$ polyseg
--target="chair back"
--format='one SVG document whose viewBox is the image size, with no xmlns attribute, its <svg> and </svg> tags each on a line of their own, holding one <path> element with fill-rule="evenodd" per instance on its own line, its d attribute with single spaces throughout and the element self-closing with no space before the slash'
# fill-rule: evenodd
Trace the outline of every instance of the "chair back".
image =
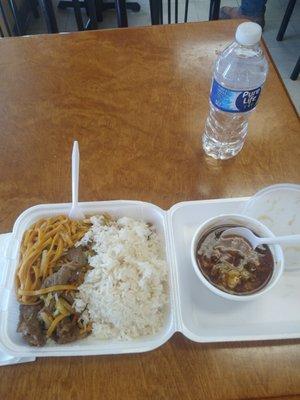
<svg viewBox="0 0 300 400">
<path fill-rule="evenodd" d="M 167 0 L 166 7 L 167 11 L 166 16 L 166 21 L 164 18 L 164 6 L 162 0 L 150 0 L 151 21 L 153 25 L 166 23 L 168 24 L 182 22 L 187 22 L 188 18 L 188 14 L 189 0 L 185 0 L 184 6 L 184 10 L 178 10 L 182 7 L 178 0 Z"/>
</svg>

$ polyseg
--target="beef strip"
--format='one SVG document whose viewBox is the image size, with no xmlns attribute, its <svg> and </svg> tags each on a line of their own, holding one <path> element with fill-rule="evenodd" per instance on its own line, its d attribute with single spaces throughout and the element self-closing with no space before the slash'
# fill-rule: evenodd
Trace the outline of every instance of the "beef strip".
<svg viewBox="0 0 300 400">
<path fill-rule="evenodd" d="M 19 309 L 20 314 L 19 315 L 19 321 L 17 329 L 17 332 L 20 332 L 27 343 L 33 346 L 41 346 L 45 345 L 46 341 L 46 333 L 44 329 L 43 323 L 38 319 L 38 314 L 42 307 L 41 305 L 26 305 L 20 304 Z"/>
<path fill-rule="evenodd" d="M 71 264 L 67 263 L 69 264 L 63 264 L 59 270 L 50 276 L 45 279 L 42 285 L 42 288 L 45 288 L 58 285 L 63 285 L 75 283 L 78 281 L 81 275 L 81 269 L 82 269 L 80 265 L 75 265 Z"/>
<path fill-rule="evenodd" d="M 85 271 L 83 267 L 87 266 L 87 258 L 84 253 L 82 247 L 78 246 L 80 247 L 75 248 L 71 248 L 66 254 L 63 258 L 67 261 L 62 264 L 58 271 L 54 273 L 50 276 L 45 279 L 42 285 L 42 288 L 45 288 L 57 285 L 61 285 L 78 283 L 78 284 L 82 283 L 84 276 Z"/>
<path fill-rule="evenodd" d="M 88 261 L 86 256 L 81 246 L 77 247 L 73 247 L 67 251 L 66 256 L 65 256 L 67 260 L 68 261 L 73 264 L 78 265 L 83 267 L 83 266 L 87 265 Z"/>
<path fill-rule="evenodd" d="M 76 321 L 72 321 L 67 317 L 58 323 L 56 330 L 56 331 L 53 337 L 53 338 L 58 344 L 62 344 L 72 342 L 77 340 L 80 336 L 80 329 Z"/>
</svg>

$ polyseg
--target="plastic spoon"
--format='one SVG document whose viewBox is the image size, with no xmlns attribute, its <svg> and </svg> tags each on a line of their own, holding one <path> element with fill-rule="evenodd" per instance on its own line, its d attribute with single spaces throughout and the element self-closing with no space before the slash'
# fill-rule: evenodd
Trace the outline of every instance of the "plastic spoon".
<svg viewBox="0 0 300 400">
<path fill-rule="evenodd" d="M 71 209 L 69 213 L 69 217 L 72 219 L 84 219 L 85 217 L 84 213 L 83 212 L 80 208 L 78 204 L 78 198 L 79 176 L 79 162 L 80 158 L 79 153 L 79 149 L 78 142 L 74 140 L 72 155 L 72 205 Z"/>
<path fill-rule="evenodd" d="M 227 229 L 222 233 L 221 237 L 236 235 L 244 238 L 251 244 L 254 249 L 258 246 L 264 244 L 300 244 L 300 235 L 294 235 L 280 236 L 269 238 L 262 238 L 255 235 L 252 231 L 247 228 L 241 227 L 231 228 Z"/>
</svg>

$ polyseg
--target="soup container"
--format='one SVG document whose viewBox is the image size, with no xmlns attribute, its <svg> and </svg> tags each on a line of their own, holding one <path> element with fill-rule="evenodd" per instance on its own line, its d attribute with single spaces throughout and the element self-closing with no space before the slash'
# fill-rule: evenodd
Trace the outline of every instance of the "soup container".
<svg viewBox="0 0 300 400">
<path fill-rule="evenodd" d="M 247 301 L 256 299 L 264 294 L 274 287 L 279 280 L 283 272 L 284 260 L 283 252 L 280 245 L 268 245 L 272 253 L 274 261 L 274 269 L 270 280 L 263 288 L 252 294 L 233 294 L 223 291 L 212 284 L 204 275 L 199 267 L 196 256 L 197 248 L 199 242 L 203 236 L 210 230 L 219 226 L 226 225 L 231 225 L 244 227 L 248 228 L 261 237 L 275 237 L 275 235 L 263 224 L 257 220 L 244 215 L 234 214 L 224 214 L 212 218 L 203 223 L 196 231 L 193 237 L 191 245 L 191 258 L 195 273 L 204 285 L 213 293 L 226 299 L 236 301 Z"/>
</svg>

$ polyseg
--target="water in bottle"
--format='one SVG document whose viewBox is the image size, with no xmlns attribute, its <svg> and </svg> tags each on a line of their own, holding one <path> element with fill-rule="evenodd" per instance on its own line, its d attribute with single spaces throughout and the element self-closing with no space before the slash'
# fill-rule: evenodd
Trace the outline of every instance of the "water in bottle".
<svg viewBox="0 0 300 400">
<path fill-rule="evenodd" d="M 261 38 L 262 30 L 258 24 L 251 22 L 244 22 L 238 26 L 236 33 L 235 41 L 231 44 L 221 53 L 216 62 L 212 82 L 210 97 L 210 109 L 203 136 L 203 148 L 207 154 L 217 159 L 227 159 L 233 157 L 242 149 L 248 129 L 248 119 L 249 115 L 255 108 L 268 72 L 268 65 L 261 48 L 259 42 Z"/>
</svg>

